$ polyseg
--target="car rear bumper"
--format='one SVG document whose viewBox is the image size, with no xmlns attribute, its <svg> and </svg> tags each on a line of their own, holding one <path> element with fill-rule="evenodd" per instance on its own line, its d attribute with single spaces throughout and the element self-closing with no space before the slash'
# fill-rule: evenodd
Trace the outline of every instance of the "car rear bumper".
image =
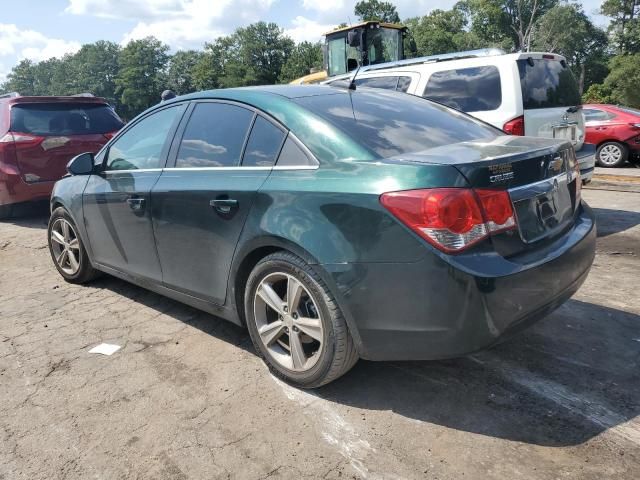
<svg viewBox="0 0 640 480">
<path fill-rule="evenodd" d="M 546 249 L 545 259 L 533 261 L 528 266 L 526 258 L 519 272 L 507 275 L 483 275 L 462 270 L 432 254 L 419 262 L 408 264 L 360 264 L 323 266 L 328 269 L 338 287 L 348 319 L 357 331 L 355 335 L 361 357 L 370 360 L 426 360 L 461 356 L 490 346 L 506 335 L 526 327 L 550 313 L 574 294 L 585 280 L 594 258 L 596 233 L 593 212 L 585 206 L 574 227 Z"/>
<path fill-rule="evenodd" d="M 55 182 L 51 181 L 32 183 L 25 183 L 19 175 L 0 172 L 0 205 L 9 205 L 33 201 L 44 200 L 49 198 Z"/>
</svg>

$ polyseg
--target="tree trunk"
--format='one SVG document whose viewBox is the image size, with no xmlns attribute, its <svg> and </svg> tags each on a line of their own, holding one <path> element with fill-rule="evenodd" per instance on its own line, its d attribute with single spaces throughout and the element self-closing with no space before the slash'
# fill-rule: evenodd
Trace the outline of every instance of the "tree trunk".
<svg viewBox="0 0 640 480">
<path fill-rule="evenodd" d="M 578 85 L 579 93 L 581 97 L 582 97 L 584 89 L 585 76 L 585 72 L 586 68 L 584 63 L 583 62 L 580 66 L 580 73 Z"/>
</svg>

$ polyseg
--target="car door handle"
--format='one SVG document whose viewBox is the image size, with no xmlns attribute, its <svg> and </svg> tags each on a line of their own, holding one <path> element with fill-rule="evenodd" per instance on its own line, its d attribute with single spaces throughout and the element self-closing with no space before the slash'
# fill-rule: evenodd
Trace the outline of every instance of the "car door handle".
<svg viewBox="0 0 640 480">
<path fill-rule="evenodd" d="M 224 215 L 228 215 L 234 210 L 238 208 L 239 203 L 236 199 L 223 198 L 219 198 L 210 201 L 210 206 L 214 208 L 217 212 Z"/>
<path fill-rule="evenodd" d="M 126 199 L 126 201 L 131 209 L 134 211 L 138 212 L 143 210 L 145 205 L 145 200 L 146 199 L 142 198 L 131 197 Z"/>
</svg>

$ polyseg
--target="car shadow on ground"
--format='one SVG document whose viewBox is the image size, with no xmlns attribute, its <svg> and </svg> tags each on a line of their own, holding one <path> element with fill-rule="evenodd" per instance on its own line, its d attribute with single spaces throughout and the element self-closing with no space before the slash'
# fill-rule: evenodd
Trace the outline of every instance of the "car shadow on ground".
<svg viewBox="0 0 640 480">
<path fill-rule="evenodd" d="M 46 229 L 49 217 L 49 207 L 48 202 L 37 202 L 33 204 L 21 205 L 19 210 L 12 213 L 10 217 L 0 220 L 0 227 L 1 229 L 3 224 L 11 224 L 27 228 Z"/>
<path fill-rule="evenodd" d="M 413 420 L 493 437 L 546 446 L 563 446 L 578 445 L 609 429 L 620 429 L 620 435 L 640 437 L 640 428 L 623 425 L 640 414 L 640 371 L 637 366 L 640 355 L 640 315 L 574 300 L 570 300 L 544 321 L 487 351 L 459 359 L 424 362 L 359 362 L 352 371 L 333 383 L 309 393 L 325 400 L 366 410 L 389 411 Z M 255 353 L 246 330 L 228 322 L 112 277 L 106 276 L 92 283 L 92 287 L 105 288 L 165 313 L 210 335 Z"/>
<path fill-rule="evenodd" d="M 637 212 L 615 209 L 592 208 L 596 215 L 597 223 L 597 233 L 598 237 L 605 237 L 617 233 L 623 232 L 632 228 L 640 224 L 640 213 Z"/>
</svg>

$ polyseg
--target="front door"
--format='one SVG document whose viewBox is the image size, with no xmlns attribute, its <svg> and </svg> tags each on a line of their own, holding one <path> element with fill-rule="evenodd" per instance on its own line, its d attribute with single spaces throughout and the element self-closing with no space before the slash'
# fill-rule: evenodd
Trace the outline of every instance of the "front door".
<svg viewBox="0 0 640 480">
<path fill-rule="evenodd" d="M 235 104 L 212 102 L 198 102 L 194 107 L 176 150 L 175 167 L 165 169 L 152 191 L 153 219 L 164 283 L 168 287 L 217 304 L 224 304 L 228 277 L 237 242 L 258 190 L 267 178 L 283 144 L 286 132 L 281 128 L 252 110 Z"/>
<path fill-rule="evenodd" d="M 156 250 L 151 218 L 150 199 L 151 188 L 156 183 L 165 164 L 170 140 L 185 106 L 177 105 L 151 113 L 134 124 L 115 140 L 106 153 L 102 171 L 90 177 L 83 195 L 84 218 L 94 261 L 100 264 L 137 277 L 161 281 L 161 272 Z"/>
</svg>

